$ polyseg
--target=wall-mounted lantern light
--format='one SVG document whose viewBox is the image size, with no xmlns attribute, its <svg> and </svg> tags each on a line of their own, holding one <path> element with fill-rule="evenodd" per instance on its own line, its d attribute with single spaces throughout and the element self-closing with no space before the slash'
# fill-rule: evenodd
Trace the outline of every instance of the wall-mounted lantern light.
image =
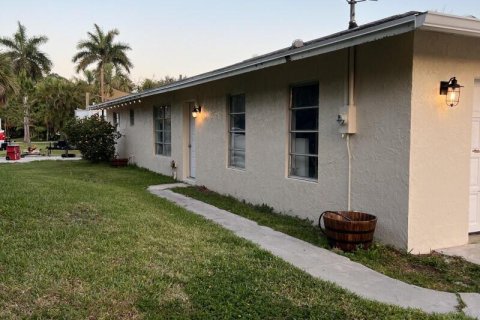
<svg viewBox="0 0 480 320">
<path fill-rule="evenodd" d="M 441 81 L 440 86 L 440 94 L 446 96 L 446 104 L 451 107 L 457 106 L 459 102 L 460 96 L 460 88 L 464 86 L 462 86 L 458 84 L 456 77 L 452 77 L 449 81 Z"/>
<path fill-rule="evenodd" d="M 192 116 L 193 118 L 197 118 L 197 117 L 201 112 L 201 106 L 195 105 L 192 111 Z"/>
</svg>

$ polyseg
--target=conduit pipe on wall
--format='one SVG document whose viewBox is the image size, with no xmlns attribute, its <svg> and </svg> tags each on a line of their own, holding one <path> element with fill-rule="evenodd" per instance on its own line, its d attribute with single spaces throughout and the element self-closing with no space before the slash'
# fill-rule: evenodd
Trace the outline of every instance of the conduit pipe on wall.
<svg viewBox="0 0 480 320">
<path fill-rule="evenodd" d="M 348 69 L 349 74 L 348 83 L 348 103 L 349 107 L 351 107 L 355 105 L 354 94 L 355 74 L 355 47 L 351 47 L 350 49 L 349 47 L 348 60 L 349 58 Z"/>
<path fill-rule="evenodd" d="M 347 134 L 346 136 L 346 140 L 348 156 L 348 203 L 347 208 L 348 206 L 348 211 L 351 211 L 351 180 L 352 176 L 351 171 L 351 162 L 352 158 L 350 144 L 350 134 Z"/>
<path fill-rule="evenodd" d="M 354 92 L 355 78 L 355 47 L 350 47 L 348 53 L 348 108 L 354 108 L 355 106 Z M 350 142 L 350 137 L 351 133 L 346 133 L 346 141 L 348 156 L 348 180 L 347 203 L 347 210 L 350 211 L 351 209 L 351 198 L 352 176 L 352 156 Z M 349 121 L 356 121 L 356 119 L 349 119 Z"/>
</svg>

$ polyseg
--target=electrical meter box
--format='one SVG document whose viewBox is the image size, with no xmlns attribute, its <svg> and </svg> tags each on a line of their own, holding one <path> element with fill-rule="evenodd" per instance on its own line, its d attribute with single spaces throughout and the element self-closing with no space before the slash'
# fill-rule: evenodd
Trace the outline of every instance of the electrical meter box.
<svg viewBox="0 0 480 320">
<path fill-rule="evenodd" d="M 339 111 L 339 113 L 337 117 L 337 121 L 339 125 L 339 132 L 342 134 L 352 134 L 356 133 L 357 129 L 356 122 L 356 106 L 354 105 L 346 105 L 348 106 L 341 107 Z"/>
</svg>

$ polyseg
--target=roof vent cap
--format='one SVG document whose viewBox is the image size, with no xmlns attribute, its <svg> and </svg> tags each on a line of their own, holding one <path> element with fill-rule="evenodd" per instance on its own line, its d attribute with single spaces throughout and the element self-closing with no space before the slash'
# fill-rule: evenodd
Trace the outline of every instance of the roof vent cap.
<svg viewBox="0 0 480 320">
<path fill-rule="evenodd" d="M 300 48 L 304 46 L 304 44 L 303 40 L 299 39 L 297 39 L 293 41 L 292 44 L 292 48 Z"/>
</svg>

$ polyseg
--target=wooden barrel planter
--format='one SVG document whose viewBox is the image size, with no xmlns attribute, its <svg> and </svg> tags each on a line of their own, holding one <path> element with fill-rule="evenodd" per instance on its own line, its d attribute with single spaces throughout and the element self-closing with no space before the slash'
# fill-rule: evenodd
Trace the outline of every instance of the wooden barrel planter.
<svg viewBox="0 0 480 320">
<path fill-rule="evenodd" d="M 371 246 L 376 225 L 377 217 L 373 215 L 361 212 L 351 211 L 327 211 L 322 213 L 319 219 L 319 226 L 321 231 L 325 234 L 328 239 L 330 246 L 339 248 L 344 251 L 353 251 L 359 248 L 367 249 Z M 322 229 L 322 217 L 324 227 Z"/>
</svg>

